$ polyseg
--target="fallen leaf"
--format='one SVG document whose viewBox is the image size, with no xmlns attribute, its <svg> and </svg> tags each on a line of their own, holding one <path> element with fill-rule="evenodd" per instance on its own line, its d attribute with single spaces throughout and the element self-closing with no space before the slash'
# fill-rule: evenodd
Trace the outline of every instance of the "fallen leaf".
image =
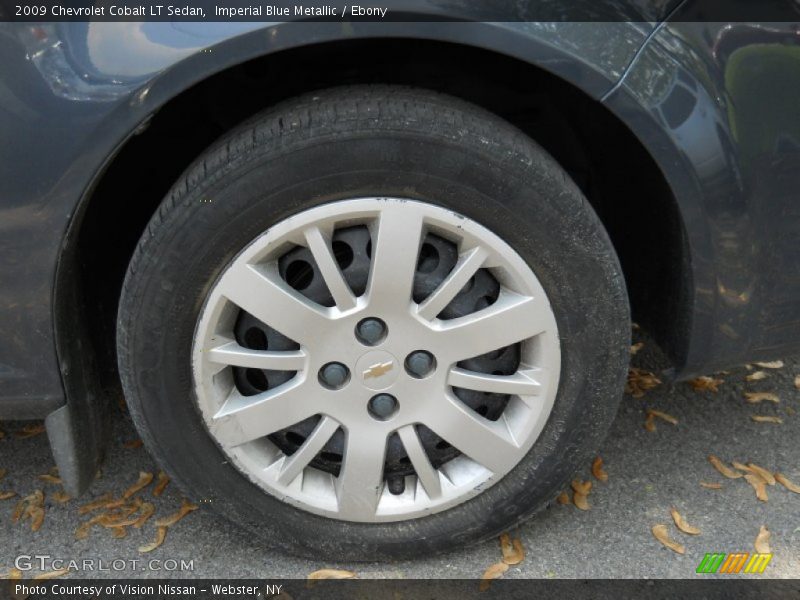
<svg viewBox="0 0 800 600">
<path fill-rule="evenodd" d="M 140 471 L 139 475 L 139 479 L 123 493 L 122 498 L 127 499 L 133 496 L 139 491 L 148 485 L 152 482 L 154 477 L 152 473 L 148 472 Z"/>
<path fill-rule="evenodd" d="M 23 578 L 23 574 L 21 570 L 17 568 L 12 568 L 10 572 L 0 576 L 0 579 L 14 580 L 18 580 Z"/>
<path fill-rule="evenodd" d="M 142 506 L 140 510 L 140 515 L 137 519 L 132 525 L 133 527 L 138 529 L 142 527 L 150 517 L 154 514 L 155 510 L 155 506 L 153 504 L 145 502 Z"/>
<path fill-rule="evenodd" d="M 74 536 L 74 540 L 82 540 L 88 538 L 91 527 L 88 522 L 84 523 L 81 523 L 76 530 Z"/>
<path fill-rule="evenodd" d="M 758 475 L 754 473 L 747 473 L 744 477 L 747 482 L 752 486 L 755 491 L 757 499 L 763 502 L 768 502 L 768 496 L 766 490 L 766 482 Z"/>
<path fill-rule="evenodd" d="M 60 504 L 66 503 L 73 498 L 64 491 L 58 491 L 50 495 L 52 500 Z"/>
<path fill-rule="evenodd" d="M 655 417 L 653 414 L 648 413 L 645 420 L 644 424 L 644 428 L 649 432 L 656 432 Z"/>
<path fill-rule="evenodd" d="M 671 515 L 676 526 L 681 531 L 690 535 L 698 535 L 702 532 L 699 529 L 687 523 L 683 516 L 679 513 L 675 507 L 672 507 L 670 510 Z"/>
<path fill-rule="evenodd" d="M 307 577 L 308 580 L 340 579 L 350 579 L 357 578 L 356 573 L 347 570 L 333 569 L 321 569 L 310 573 Z"/>
<path fill-rule="evenodd" d="M 776 480 L 772 472 L 751 462 L 746 465 L 748 469 L 757 474 L 770 486 L 775 486 Z"/>
<path fill-rule="evenodd" d="M 644 342 L 640 342 L 636 343 L 631 346 L 630 351 L 631 355 L 635 355 L 645 346 Z"/>
<path fill-rule="evenodd" d="M 121 539 L 126 537 L 127 533 L 125 527 L 119 526 L 111 528 L 112 534 L 113 539 Z"/>
<path fill-rule="evenodd" d="M 500 536 L 500 545 L 504 563 L 510 565 L 514 565 L 518 564 L 524 560 L 525 554 L 524 549 L 519 539 L 514 539 L 513 542 L 508 534 L 505 533 Z"/>
<path fill-rule="evenodd" d="M 168 527 L 173 525 L 190 513 L 198 509 L 199 507 L 189 502 L 188 500 L 184 499 L 178 511 L 171 516 L 159 519 L 155 523 L 157 527 Z"/>
<path fill-rule="evenodd" d="M 56 578 L 61 577 L 69 573 L 69 568 L 64 568 L 56 570 L 38 574 L 32 578 L 35 580 L 47 580 Z"/>
<path fill-rule="evenodd" d="M 765 379 L 768 375 L 763 371 L 756 371 L 756 372 L 746 375 L 745 379 L 748 381 L 756 381 Z"/>
<path fill-rule="evenodd" d="M 36 506 L 38 507 L 34 507 L 30 510 L 31 526 L 31 530 L 35 532 L 39 531 L 44 521 L 45 515 L 45 511 L 43 507 Z"/>
<path fill-rule="evenodd" d="M 780 399 L 776 394 L 768 392 L 745 392 L 745 396 L 747 403 L 752 404 L 757 404 L 762 402 L 767 401 L 775 403 L 780 403 Z"/>
<path fill-rule="evenodd" d="M 570 504 L 571 502 L 569 495 L 566 491 L 562 491 L 560 495 L 557 498 L 557 503 L 563 505 Z"/>
<path fill-rule="evenodd" d="M 584 482 L 578 479 L 572 481 L 571 487 L 575 493 L 579 493 L 584 495 L 588 495 L 591 490 L 593 485 L 591 481 L 586 481 Z"/>
<path fill-rule="evenodd" d="M 593 461 L 591 470 L 594 477 L 598 480 L 604 482 L 608 481 L 608 476 L 607 472 L 603 469 L 603 459 L 598 456 Z"/>
<path fill-rule="evenodd" d="M 712 483 L 701 481 L 700 484 L 703 487 L 709 489 L 718 490 L 723 488 L 722 484 L 718 483 Z"/>
<path fill-rule="evenodd" d="M 481 578 L 481 581 L 479 585 L 479 591 L 483 592 L 489 589 L 492 581 L 501 577 L 510 567 L 505 563 L 501 562 L 492 565 L 486 569 Z"/>
<path fill-rule="evenodd" d="M 657 524 L 652 527 L 651 531 L 653 535 L 661 544 L 679 554 L 685 554 L 685 547 L 682 545 L 672 540 L 669 535 L 667 526 L 663 524 Z"/>
<path fill-rule="evenodd" d="M 652 409 L 647 409 L 647 416 L 653 415 L 652 416 L 660 419 L 673 425 L 678 425 L 678 419 L 667 413 L 660 411 Z"/>
<path fill-rule="evenodd" d="M 800 375 L 797 375 L 794 380 L 794 384 L 797 389 L 800 389 Z"/>
<path fill-rule="evenodd" d="M 776 361 L 766 362 L 755 362 L 754 364 L 759 367 L 769 369 L 778 369 L 783 368 L 784 364 L 780 359 Z"/>
<path fill-rule="evenodd" d="M 735 471 L 731 469 L 726 465 L 717 457 L 713 455 L 709 455 L 708 459 L 714 468 L 724 476 L 730 479 L 737 479 L 743 477 L 742 473 Z"/>
<path fill-rule="evenodd" d="M 29 438 L 40 434 L 45 432 L 45 427 L 43 423 L 39 423 L 35 424 L 30 424 L 15 432 L 15 436 L 21 439 Z"/>
<path fill-rule="evenodd" d="M 642 398 L 646 392 L 662 383 L 652 372 L 647 371 L 637 368 L 632 367 L 629 369 L 625 391 L 630 394 L 635 398 Z"/>
<path fill-rule="evenodd" d="M 140 439 L 136 439 L 124 443 L 123 446 L 127 449 L 135 449 L 139 448 L 143 446 L 143 441 Z"/>
<path fill-rule="evenodd" d="M 775 473 L 775 480 L 782 485 L 787 489 L 795 493 L 800 494 L 800 486 L 794 483 L 781 473 Z"/>
<path fill-rule="evenodd" d="M 100 497 L 93 501 L 83 505 L 79 508 L 78 512 L 82 515 L 104 507 L 113 498 L 112 494 L 109 492 L 104 494 Z"/>
<path fill-rule="evenodd" d="M 159 526 L 157 530 L 156 539 L 152 543 L 141 546 L 137 550 L 141 553 L 148 553 L 152 551 L 161 546 L 165 539 L 167 531 L 167 526 Z"/>
<path fill-rule="evenodd" d="M 162 494 L 169 483 L 170 479 L 164 471 L 159 471 L 157 483 L 153 489 L 152 494 L 154 497 L 158 497 Z"/>
<path fill-rule="evenodd" d="M 38 479 L 51 484 L 60 485 L 62 482 L 61 478 L 48 474 L 38 475 Z"/>
<path fill-rule="evenodd" d="M 583 511 L 586 511 L 590 509 L 590 505 L 588 504 L 588 500 L 586 495 L 578 492 L 573 493 L 573 502 L 576 507 L 577 508 Z"/>
<path fill-rule="evenodd" d="M 769 543 L 771 535 L 770 531 L 768 530 L 766 526 L 761 526 L 761 527 L 755 541 L 754 546 L 757 553 L 763 554 L 767 554 L 771 553 L 771 551 Z"/>
<path fill-rule="evenodd" d="M 724 383 L 724 380 L 706 376 L 702 376 L 689 381 L 690 384 L 695 391 L 710 391 L 716 393 L 720 384 Z"/>
<path fill-rule="evenodd" d="M 751 419 L 756 422 L 765 423 L 782 424 L 783 420 L 779 417 L 771 416 L 755 415 L 751 415 Z"/>
<path fill-rule="evenodd" d="M 0 491 L 0 500 L 6 500 L 14 497 L 18 494 L 14 491 Z"/>
</svg>

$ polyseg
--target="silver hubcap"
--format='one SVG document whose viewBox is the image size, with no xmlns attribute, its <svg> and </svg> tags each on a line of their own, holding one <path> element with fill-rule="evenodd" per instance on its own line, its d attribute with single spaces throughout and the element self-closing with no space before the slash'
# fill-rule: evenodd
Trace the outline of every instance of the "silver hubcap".
<svg viewBox="0 0 800 600">
<path fill-rule="evenodd" d="M 425 203 L 402 199 L 364 198 L 325 204 L 284 220 L 253 241 L 230 264 L 214 286 L 202 311 L 193 347 L 193 367 L 197 399 L 210 434 L 239 470 L 273 496 L 311 512 L 348 521 L 370 522 L 409 519 L 440 511 L 472 498 L 507 474 L 530 450 L 551 412 L 560 373 L 560 353 L 555 316 L 536 276 L 516 252 L 486 228 L 451 211 Z M 452 265 L 443 257 L 452 248 Z M 429 245 L 445 250 L 435 256 Z"/>
</svg>

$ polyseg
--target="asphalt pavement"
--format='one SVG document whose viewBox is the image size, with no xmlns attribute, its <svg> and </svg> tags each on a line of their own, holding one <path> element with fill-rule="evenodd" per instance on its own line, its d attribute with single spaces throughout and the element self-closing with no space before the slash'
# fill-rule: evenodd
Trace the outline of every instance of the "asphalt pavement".
<svg viewBox="0 0 800 600">
<path fill-rule="evenodd" d="M 505 578 L 693 578 L 698 564 L 708 552 L 754 552 L 754 543 L 762 525 L 771 532 L 769 544 L 774 557 L 762 577 L 800 578 L 800 496 L 779 485 L 767 486 L 768 502 L 758 501 L 753 488 L 743 479 L 725 479 L 706 459 L 712 453 L 727 462 L 752 463 L 783 474 L 800 485 L 800 392 L 794 382 L 800 371 L 800 358 L 791 358 L 778 369 L 743 366 L 718 375 L 718 391 L 696 390 L 688 383 L 660 384 L 637 399 L 626 393 L 612 429 L 600 453 L 609 477 L 605 483 L 593 479 L 588 463 L 580 478 L 594 481 L 587 512 L 573 506 L 554 504 L 512 534 L 520 538 L 526 550 L 526 559 L 505 574 Z M 11 571 L 18 556 L 42 555 L 69 560 L 117 561 L 118 570 L 85 571 L 87 577 L 165 577 L 303 578 L 320 567 L 352 570 L 363 578 L 476 578 L 501 557 L 496 540 L 431 558 L 380 564 L 308 561 L 273 551 L 267 542 L 255 539 L 207 509 L 194 512 L 169 528 L 164 544 L 149 554 L 140 554 L 138 548 L 156 538 L 154 518 L 139 530 L 128 526 L 126 538 L 115 539 L 110 529 L 94 526 L 86 539 L 74 539 L 77 526 L 91 517 L 77 514 L 80 506 L 108 492 L 118 495 L 136 481 L 140 471 L 158 472 L 158 468 L 143 447 L 135 447 L 138 437 L 126 414 L 118 413 L 111 447 L 100 477 L 86 497 L 60 504 L 56 502 L 59 486 L 37 478 L 54 467 L 45 434 L 21 437 L 17 433 L 30 423 L 0 423 L 5 435 L 0 441 L 0 468 L 9 471 L 0 482 L 0 491 L 15 490 L 21 497 L 41 488 L 45 493 L 45 517 L 40 529 L 34 533 L 29 521 L 12 523 L 12 514 L 19 497 L 0 501 L 0 574 Z M 139 495 L 156 506 L 156 517 L 172 514 L 181 505 L 181 493 L 171 484 L 160 497 L 151 496 L 152 484 Z M 651 526 L 665 523 L 672 538 L 686 547 L 683 555 L 670 551 L 653 538 Z M 648 369 L 661 362 L 657 352 L 648 342 L 634 357 L 634 364 Z M 684 535 L 673 525 L 669 510 L 674 506 L 701 535 Z M 644 428 L 647 409 L 659 410 L 678 419 L 675 426 L 656 417 L 655 432 Z M 773 392 L 781 402 L 746 403 L 745 392 Z M 778 416 L 783 423 L 753 422 L 752 415 Z M 747 382 L 746 376 L 763 370 L 765 378 Z M 182 561 L 191 569 L 167 573 Z M 720 490 L 703 487 L 700 482 L 723 485 Z M 162 562 L 149 568 L 145 563 L 153 558 Z M 40 572 L 35 563 L 25 578 Z"/>
</svg>

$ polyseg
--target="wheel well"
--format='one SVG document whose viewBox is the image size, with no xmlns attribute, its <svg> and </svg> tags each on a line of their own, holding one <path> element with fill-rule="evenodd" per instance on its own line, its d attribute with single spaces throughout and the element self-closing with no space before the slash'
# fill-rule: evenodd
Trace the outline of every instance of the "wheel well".
<svg viewBox="0 0 800 600">
<path fill-rule="evenodd" d="M 338 42 L 283 52 L 240 64 L 201 82 L 167 103 L 151 120 L 146 130 L 130 139 L 110 163 L 80 214 L 74 249 L 81 297 L 93 316 L 86 319 L 93 353 L 101 370 L 103 387 L 119 389 L 114 346 L 117 301 L 127 266 L 137 242 L 162 198 L 192 160 L 227 130 L 267 106 L 305 92 L 342 84 L 379 83 L 412 85 L 447 93 L 475 103 L 509 120 L 546 148 L 577 182 L 604 223 L 622 263 L 635 319 L 652 334 L 674 362 L 680 363 L 685 351 L 691 285 L 687 245 L 679 211 L 661 172 L 642 145 L 608 109 L 569 84 L 543 70 L 497 53 L 458 45 L 415 40 L 405 45 L 394 39 Z"/>
</svg>

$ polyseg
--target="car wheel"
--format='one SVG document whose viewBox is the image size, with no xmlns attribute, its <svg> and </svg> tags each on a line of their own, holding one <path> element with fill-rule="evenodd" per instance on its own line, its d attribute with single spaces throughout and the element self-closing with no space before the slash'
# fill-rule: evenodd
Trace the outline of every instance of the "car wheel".
<svg viewBox="0 0 800 600">
<path fill-rule="evenodd" d="M 249 120 L 199 157 L 163 201 L 135 251 L 123 288 L 118 323 L 119 368 L 131 413 L 150 451 L 192 498 L 208 505 L 281 548 L 298 554 L 368 560 L 414 556 L 484 539 L 514 525 L 553 499 L 597 448 L 615 415 L 628 363 L 629 313 L 622 274 L 610 241 L 593 210 L 562 168 L 530 139 L 498 117 L 457 99 L 409 87 L 340 87 L 293 100 Z"/>
</svg>

